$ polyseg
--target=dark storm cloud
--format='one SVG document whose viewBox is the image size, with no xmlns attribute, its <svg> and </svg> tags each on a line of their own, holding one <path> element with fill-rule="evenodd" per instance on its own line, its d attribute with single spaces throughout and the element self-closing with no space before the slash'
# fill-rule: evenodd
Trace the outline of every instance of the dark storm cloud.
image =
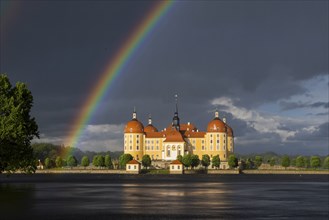
<svg viewBox="0 0 329 220">
<path fill-rule="evenodd" d="M 280 104 L 282 110 L 289 110 L 301 108 L 317 108 L 321 107 L 325 108 L 329 108 L 329 103 L 327 102 L 317 102 L 311 103 L 297 102 L 292 102 L 282 101 L 278 104 Z"/>
<path fill-rule="evenodd" d="M 213 118 L 214 106 L 210 103 L 214 98 L 227 97 L 237 100 L 236 105 L 241 108 L 253 109 L 265 103 L 271 103 L 297 95 L 307 94 L 309 88 L 305 88 L 301 82 L 328 73 L 328 3 L 324 1 L 311 2 L 277 1 L 256 2 L 226 1 L 177 1 L 171 11 L 161 21 L 140 48 L 130 62 L 114 80 L 106 96 L 91 119 L 90 124 L 108 124 L 121 125 L 130 120 L 133 106 L 137 107 L 138 117 L 145 124 L 147 120 L 147 115 L 151 113 L 156 126 L 160 129 L 170 124 L 174 109 L 173 93 L 179 93 L 179 112 L 182 122 L 192 121 L 201 130 L 205 130 L 208 122 Z M 19 81 L 27 82 L 34 95 L 34 106 L 33 113 L 37 119 L 41 132 L 49 136 L 65 136 L 73 121 L 108 62 L 150 8 L 153 2 L 145 1 L 131 2 L 95 1 L 50 1 L 44 2 L 33 1 L 26 3 L 21 1 L 21 10 L 13 26 L 1 26 L 1 31 L 6 37 L 1 39 L 1 60 L 0 71 L 8 73 L 12 82 Z M 261 134 L 241 120 L 234 118 L 219 105 L 220 114 L 226 114 L 230 125 L 234 128 L 237 138 L 264 139 L 268 146 L 275 146 L 279 143 L 276 134 Z M 281 125 L 280 129 L 295 130 L 297 125 Z M 307 103 L 312 107 L 328 106 L 328 103 Z M 250 144 L 245 149 L 252 150 L 257 148 Z"/>
</svg>

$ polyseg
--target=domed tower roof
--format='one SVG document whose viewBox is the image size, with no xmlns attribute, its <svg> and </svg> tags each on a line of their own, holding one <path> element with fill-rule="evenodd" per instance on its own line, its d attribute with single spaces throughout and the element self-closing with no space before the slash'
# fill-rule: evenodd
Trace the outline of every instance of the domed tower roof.
<svg viewBox="0 0 329 220">
<path fill-rule="evenodd" d="M 227 134 L 229 137 L 233 137 L 233 131 L 231 127 L 227 124 L 226 119 L 224 116 L 223 121 L 225 124 L 227 130 Z"/>
<path fill-rule="evenodd" d="M 225 124 L 221 119 L 220 121 L 219 115 L 217 109 L 215 113 L 215 118 L 213 120 L 209 122 L 207 128 L 207 132 L 226 132 L 226 128 Z"/>
<path fill-rule="evenodd" d="M 152 125 L 152 120 L 151 115 L 149 115 L 148 124 L 144 129 L 144 132 L 148 133 L 151 132 L 158 132 L 157 128 Z"/>
<path fill-rule="evenodd" d="M 133 116 L 132 120 L 127 123 L 124 129 L 124 133 L 143 133 L 144 131 L 144 127 L 142 123 L 137 120 L 137 114 L 134 108 Z"/>
</svg>

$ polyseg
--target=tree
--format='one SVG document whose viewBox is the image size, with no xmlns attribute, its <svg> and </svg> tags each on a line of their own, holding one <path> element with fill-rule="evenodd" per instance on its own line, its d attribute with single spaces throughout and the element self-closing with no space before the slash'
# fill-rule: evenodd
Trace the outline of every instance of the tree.
<svg viewBox="0 0 329 220">
<path fill-rule="evenodd" d="M 200 160 L 198 156 L 199 155 L 192 155 L 191 158 L 191 166 L 193 170 L 195 168 L 193 167 L 197 167 L 200 163 Z"/>
<path fill-rule="evenodd" d="M 216 155 L 212 157 L 212 164 L 215 168 L 216 167 L 217 170 L 220 166 L 220 159 L 219 155 Z"/>
<path fill-rule="evenodd" d="M 294 157 L 292 160 L 291 158 L 290 166 L 296 166 L 296 159 Z"/>
<path fill-rule="evenodd" d="M 98 155 L 95 155 L 93 158 L 92 165 L 96 167 L 100 166 L 98 164 Z"/>
<path fill-rule="evenodd" d="M 121 168 L 125 168 L 126 164 L 130 161 L 134 159 L 133 158 L 131 154 L 122 154 L 119 158 L 119 163 L 121 167 Z"/>
<path fill-rule="evenodd" d="M 182 162 L 183 156 L 182 155 L 178 155 L 176 159 L 181 162 Z"/>
<path fill-rule="evenodd" d="M 103 167 L 105 166 L 105 160 L 104 156 L 100 155 L 98 155 L 97 158 L 97 165 L 102 168 Z"/>
<path fill-rule="evenodd" d="M 263 161 L 262 157 L 260 156 L 255 156 L 255 165 L 258 167 L 256 168 L 260 167 Z"/>
<path fill-rule="evenodd" d="M 59 156 L 57 156 L 55 162 L 56 163 L 56 167 L 61 168 L 63 164 L 63 161 L 61 157 Z"/>
<path fill-rule="evenodd" d="M 272 157 L 269 162 L 270 166 L 274 166 L 276 163 L 276 158 L 274 157 Z"/>
<path fill-rule="evenodd" d="M 235 154 L 234 156 L 233 154 L 229 156 L 228 160 L 228 164 L 231 169 L 237 167 L 238 165 L 238 160 L 235 156 Z"/>
<path fill-rule="evenodd" d="M 149 155 L 147 154 L 145 154 L 142 158 L 142 165 L 147 169 L 151 164 L 151 159 Z"/>
<path fill-rule="evenodd" d="M 323 164 L 323 168 L 325 169 L 329 169 L 329 156 L 327 156 L 324 161 Z"/>
<path fill-rule="evenodd" d="M 0 173 L 5 172 L 10 173 L 19 170 L 29 173 L 35 172 L 36 168 L 35 159 L 31 145 L 31 140 L 36 137 L 39 137 L 38 127 L 34 117 L 30 117 L 30 112 L 33 105 L 33 98 L 32 94 L 27 88 L 26 84 L 18 82 L 13 88 L 8 78 L 5 74 L 0 74 L 0 149 Z"/>
<path fill-rule="evenodd" d="M 185 156 L 184 154 L 182 161 L 183 165 L 187 168 L 191 166 L 192 160 L 192 155 L 190 154 L 186 154 Z"/>
<path fill-rule="evenodd" d="M 52 167 L 52 163 L 51 159 L 47 157 L 44 162 L 46 170 L 47 169 L 48 169 Z"/>
<path fill-rule="evenodd" d="M 308 157 L 304 157 L 305 168 L 309 168 L 310 166 L 310 159 Z"/>
<path fill-rule="evenodd" d="M 70 155 L 67 160 L 67 165 L 71 167 L 71 168 L 77 166 L 77 160 L 74 156 Z"/>
<path fill-rule="evenodd" d="M 208 154 L 204 154 L 206 155 L 202 155 L 202 159 L 201 162 L 202 166 L 204 166 L 206 170 L 210 164 L 210 158 Z"/>
<path fill-rule="evenodd" d="M 248 158 L 246 162 L 246 169 L 254 169 L 255 167 L 254 163 L 252 159 Z"/>
<path fill-rule="evenodd" d="M 113 169 L 113 166 L 111 158 L 109 154 L 108 153 L 105 157 L 105 167 L 107 167 L 109 169 Z"/>
<path fill-rule="evenodd" d="M 305 167 L 305 160 L 303 156 L 298 156 L 296 159 L 296 167 L 300 168 Z"/>
<path fill-rule="evenodd" d="M 282 157 L 281 165 L 286 168 L 290 166 L 290 160 L 289 156 L 286 156 L 286 155 Z"/>
<path fill-rule="evenodd" d="M 321 165 L 321 160 L 319 156 L 312 156 L 310 160 L 310 164 L 312 168 L 319 168 Z"/>
<path fill-rule="evenodd" d="M 88 165 L 89 167 L 90 162 L 88 157 L 87 156 L 83 156 L 81 160 L 81 164 L 85 169 Z"/>
</svg>

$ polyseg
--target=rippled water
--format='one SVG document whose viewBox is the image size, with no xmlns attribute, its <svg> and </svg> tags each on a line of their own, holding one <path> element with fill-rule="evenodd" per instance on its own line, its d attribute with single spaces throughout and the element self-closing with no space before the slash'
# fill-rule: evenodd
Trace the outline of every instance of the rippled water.
<svg viewBox="0 0 329 220">
<path fill-rule="evenodd" d="M 196 175 L 162 176 L 142 175 L 137 176 L 129 175 L 76 175 L 72 174 L 64 175 L 38 175 L 31 176 L 17 175 L 6 178 L 2 176 L 0 180 L 0 210 L 4 219 L 20 219 L 24 217 L 29 217 L 47 219 L 88 219 L 92 218 L 103 219 L 175 219 L 179 218 L 190 219 L 239 219 L 243 218 L 258 219 L 285 219 L 289 218 L 302 219 L 328 219 L 329 190 L 328 175 L 311 175 L 301 176 L 279 175 Z"/>
</svg>

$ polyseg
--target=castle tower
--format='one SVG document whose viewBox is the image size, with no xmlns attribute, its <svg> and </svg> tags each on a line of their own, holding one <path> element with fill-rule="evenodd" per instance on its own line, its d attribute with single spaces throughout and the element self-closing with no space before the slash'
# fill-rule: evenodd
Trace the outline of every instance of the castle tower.
<svg viewBox="0 0 329 220">
<path fill-rule="evenodd" d="M 132 116 L 132 120 L 129 121 L 126 125 L 124 131 L 124 153 L 128 153 L 132 155 L 136 160 L 140 160 L 142 159 L 144 146 L 143 147 L 144 141 L 144 127 L 142 123 L 138 121 L 135 107 Z"/>
</svg>

